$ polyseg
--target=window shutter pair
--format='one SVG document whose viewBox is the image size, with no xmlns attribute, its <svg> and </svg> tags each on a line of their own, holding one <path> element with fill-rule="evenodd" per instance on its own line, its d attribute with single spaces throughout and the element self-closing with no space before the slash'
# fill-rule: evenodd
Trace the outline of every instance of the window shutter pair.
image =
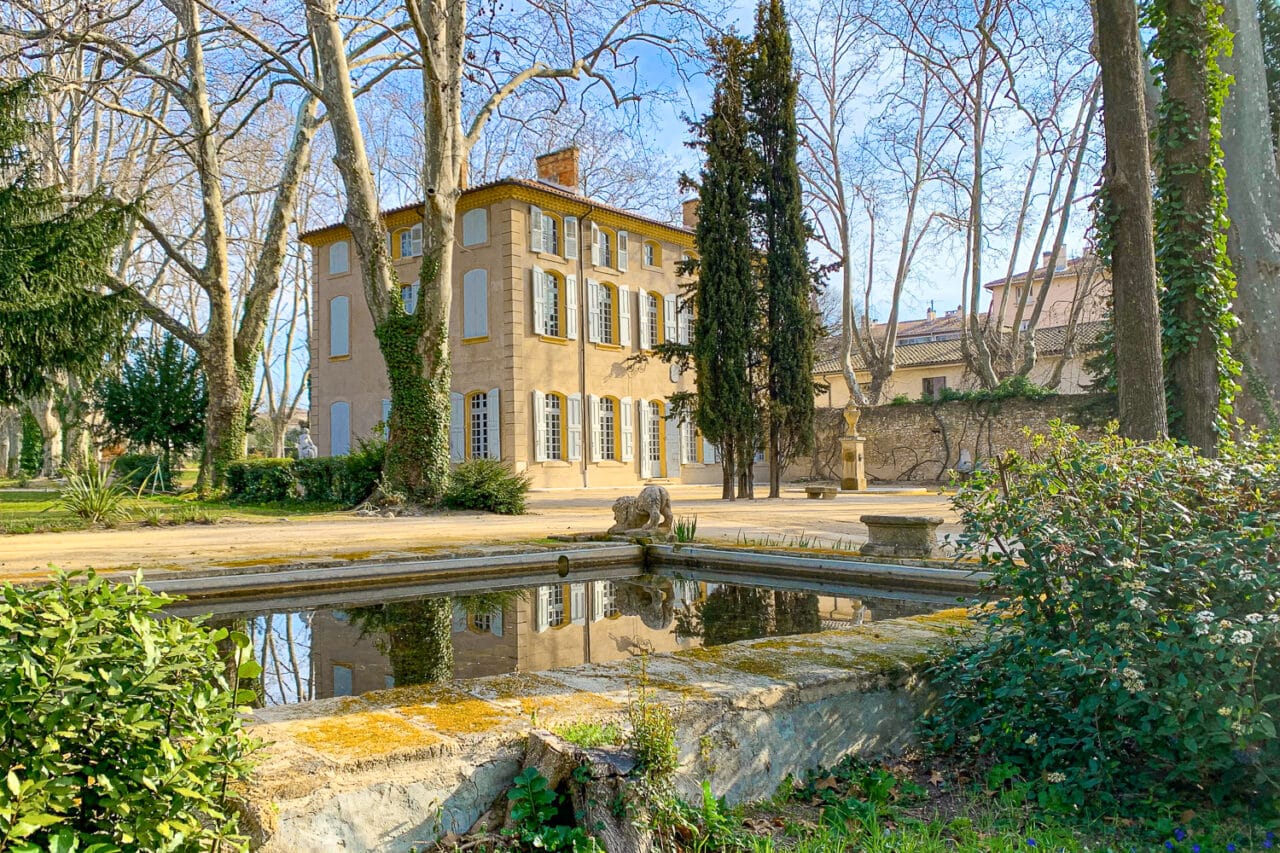
<svg viewBox="0 0 1280 853">
<path fill-rule="evenodd" d="M 587 283 L 588 323 L 588 341 L 592 343 L 599 343 L 601 339 L 601 316 L 602 286 L 599 282 L 588 278 Z"/>
<path fill-rule="evenodd" d="M 631 462 L 634 458 L 634 439 L 632 398 L 625 397 L 620 400 L 621 438 L 620 459 L 624 462 Z"/>
<path fill-rule="evenodd" d="M 543 335 L 547 334 L 546 321 L 546 308 L 547 304 L 546 279 L 544 271 L 536 265 L 531 268 L 531 275 L 533 298 L 533 329 L 535 334 Z"/>
<path fill-rule="evenodd" d="M 451 462 L 462 462 L 465 458 L 465 423 L 464 398 L 461 393 L 450 392 L 451 415 L 449 426 L 449 449 Z"/>
<path fill-rule="evenodd" d="M 642 290 L 639 294 L 639 347 L 643 350 L 652 350 L 654 343 L 651 329 L 650 318 L 653 310 L 649 293 Z"/>
<path fill-rule="evenodd" d="M 618 231 L 617 238 L 617 269 L 624 272 L 628 270 L 628 250 L 629 236 L 627 231 Z"/>
<path fill-rule="evenodd" d="M 619 287 L 618 291 L 619 307 L 619 344 L 624 347 L 630 347 L 632 343 L 631 304 L 631 291 L 625 287 Z"/>
</svg>

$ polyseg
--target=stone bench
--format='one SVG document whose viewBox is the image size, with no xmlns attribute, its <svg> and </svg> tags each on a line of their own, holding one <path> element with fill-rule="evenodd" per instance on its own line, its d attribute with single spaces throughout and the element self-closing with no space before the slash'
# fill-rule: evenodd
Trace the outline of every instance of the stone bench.
<svg viewBox="0 0 1280 853">
<path fill-rule="evenodd" d="M 869 538 L 860 550 L 861 554 L 872 556 L 929 558 L 939 556 L 936 534 L 936 530 L 943 522 L 943 518 L 934 516 L 864 515 L 859 520 L 868 527 Z"/>
<path fill-rule="evenodd" d="M 830 500 L 835 498 L 838 491 L 837 487 L 829 485 L 810 485 L 805 487 L 805 492 L 808 499 L 821 499 Z"/>
</svg>

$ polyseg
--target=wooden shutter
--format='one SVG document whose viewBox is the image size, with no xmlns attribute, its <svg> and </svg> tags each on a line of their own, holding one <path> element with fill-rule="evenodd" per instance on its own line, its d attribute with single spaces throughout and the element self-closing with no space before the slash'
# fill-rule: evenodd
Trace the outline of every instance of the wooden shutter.
<svg viewBox="0 0 1280 853">
<path fill-rule="evenodd" d="M 595 395 L 587 395 L 588 405 L 588 429 L 592 438 L 590 452 L 590 462 L 601 462 L 600 421 L 600 405 L 599 398 Z"/>
<path fill-rule="evenodd" d="M 586 587 L 585 583 L 576 583 L 570 585 L 570 599 L 569 603 L 571 612 L 571 620 L 572 624 L 583 625 L 586 621 Z"/>
<path fill-rule="evenodd" d="M 566 216 L 564 219 L 564 257 L 575 261 L 578 257 L 579 229 L 579 221 L 577 217 Z"/>
<path fill-rule="evenodd" d="M 498 388 L 493 388 L 487 392 L 487 401 L 486 412 L 489 437 L 489 458 L 496 459 L 501 459 L 501 412 L 499 407 L 500 399 L 500 392 Z"/>
<path fill-rule="evenodd" d="M 593 221 L 591 229 L 592 261 L 593 265 L 598 267 L 603 265 L 599 230 L 597 225 Z"/>
<path fill-rule="evenodd" d="M 592 343 L 600 343 L 601 333 L 601 326 L 600 307 L 602 286 L 596 280 L 588 279 L 587 284 L 588 332 L 588 341 Z"/>
<path fill-rule="evenodd" d="M 668 294 L 663 297 L 663 306 L 664 314 L 663 318 L 662 335 L 663 339 L 667 341 L 672 341 L 676 340 L 677 309 L 677 296 L 674 294 Z"/>
<path fill-rule="evenodd" d="M 535 334 L 546 335 L 546 306 L 547 302 L 546 287 L 546 277 L 542 269 L 535 265 L 531 271 L 531 275 L 533 299 L 533 328 Z"/>
<path fill-rule="evenodd" d="M 545 393 L 535 389 L 532 393 L 532 405 L 534 424 L 534 459 L 537 463 L 546 461 L 546 441 L 547 437 L 546 420 Z"/>
<path fill-rule="evenodd" d="M 659 428 L 666 430 L 666 476 L 674 478 L 679 476 L 683 455 L 680 424 L 675 418 L 659 422 Z"/>
<path fill-rule="evenodd" d="M 451 414 L 449 430 L 450 461 L 459 462 L 465 459 L 465 425 L 464 398 L 462 393 L 450 392 Z"/>
<path fill-rule="evenodd" d="M 581 460 L 582 456 L 582 402 L 580 394 L 571 394 L 567 399 L 568 407 L 567 418 L 568 440 L 568 456 L 571 461 Z"/>
<path fill-rule="evenodd" d="M 704 438 L 703 443 L 703 460 L 704 464 L 715 464 L 719 462 L 718 449 L 714 444 Z"/>
<path fill-rule="evenodd" d="M 541 586 L 537 588 L 537 592 L 534 610 L 534 628 L 535 632 L 543 632 L 549 627 L 550 587 L 546 586 Z"/>
<path fill-rule="evenodd" d="M 591 581 L 592 605 L 591 621 L 596 622 L 603 618 L 604 602 L 604 585 L 607 581 Z"/>
<path fill-rule="evenodd" d="M 484 337 L 488 335 L 487 270 L 483 269 L 475 269 L 467 272 L 463 278 L 463 338 Z"/>
<path fill-rule="evenodd" d="M 619 310 L 618 314 L 619 320 L 619 344 L 624 347 L 630 347 L 632 343 L 632 323 L 631 304 L 632 294 L 628 288 L 619 286 L 618 290 Z"/>
<path fill-rule="evenodd" d="M 617 234 L 617 270 L 626 272 L 628 268 L 628 232 L 621 230 Z"/>
<path fill-rule="evenodd" d="M 540 208 L 534 205 L 530 205 L 529 214 L 530 224 L 529 233 L 529 246 L 531 252 L 543 252 L 543 214 Z"/>
<path fill-rule="evenodd" d="M 651 350 L 654 344 L 651 332 L 650 318 L 652 311 L 652 307 L 649 293 L 642 290 L 639 294 L 639 347 L 643 350 Z"/>
<path fill-rule="evenodd" d="M 622 410 L 622 437 L 621 460 L 625 462 L 632 462 L 634 458 L 634 445 L 633 410 L 632 399 L 628 397 L 622 399 L 620 406 Z M 645 406 L 645 401 L 640 399 L 641 472 L 641 477 L 645 476 L 646 465 L 645 438 L 646 433 L 644 412 Z"/>
<path fill-rule="evenodd" d="M 578 289 L 576 275 L 566 275 L 565 280 L 564 302 L 565 306 L 565 322 L 566 328 L 562 330 L 566 338 L 573 340 L 578 339 Z"/>
</svg>

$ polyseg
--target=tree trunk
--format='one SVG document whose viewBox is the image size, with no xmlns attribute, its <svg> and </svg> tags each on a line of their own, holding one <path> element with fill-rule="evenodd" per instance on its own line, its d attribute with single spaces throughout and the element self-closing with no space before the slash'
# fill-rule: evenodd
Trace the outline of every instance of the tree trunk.
<svg viewBox="0 0 1280 853">
<path fill-rule="evenodd" d="M 1219 249 L 1221 218 L 1217 169 L 1221 167 L 1215 129 L 1218 118 L 1214 90 L 1217 83 L 1216 60 L 1210 4 L 1197 0 L 1170 0 L 1157 27 L 1152 49 L 1163 84 L 1161 115 L 1156 132 L 1159 202 L 1156 212 L 1157 262 L 1162 281 L 1163 347 L 1169 391 L 1169 429 L 1208 456 L 1216 455 L 1221 429 L 1226 428 L 1219 407 L 1224 401 L 1223 374 L 1230 370 L 1220 349 L 1228 335 L 1224 325 L 1233 289 L 1229 264 Z"/>
<path fill-rule="evenodd" d="M 735 458 L 735 453 L 732 441 L 726 438 L 722 443 L 721 450 L 722 484 L 722 500 L 731 501 L 735 500 L 735 472 L 734 468 Z"/>
<path fill-rule="evenodd" d="M 248 404 L 252 388 L 245 385 L 235 363 L 233 347 L 229 340 L 225 345 L 207 348 L 200 352 L 201 363 L 205 373 L 208 400 L 205 417 L 205 435 L 198 487 L 202 491 L 221 484 L 227 465 L 244 457 L 246 451 Z M 212 315 L 209 326 L 213 327 Z"/>
<path fill-rule="evenodd" d="M 1103 119 L 1106 142 L 1106 162 L 1104 168 L 1105 207 L 1102 215 L 1109 219 L 1115 328 L 1124 332 L 1116 335 L 1116 374 L 1118 389 L 1120 434 L 1143 441 L 1163 438 L 1167 431 L 1159 312 L 1153 238 L 1153 219 L 1148 132 L 1143 91 L 1144 60 L 1138 32 L 1137 6 L 1132 0 L 1095 0 L 1096 45 L 1103 86 Z"/>
<path fill-rule="evenodd" d="M 1280 429 L 1280 275 L 1280 183 L 1273 149 L 1261 34 L 1254 0 L 1224 0 L 1224 22 L 1235 35 L 1233 54 L 1221 58 L 1222 67 L 1235 81 L 1224 106 L 1222 147 L 1225 156 L 1229 219 L 1228 250 L 1237 279 L 1236 313 L 1240 321 L 1235 338 L 1235 354 L 1243 364 L 1244 394 L 1239 400 L 1238 411 L 1249 423 Z"/>
<path fill-rule="evenodd" d="M 62 466 L 62 454 L 63 448 L 62 425 L 58 417 L 52 396 L 48 395 L 28 401 L 28 406 L 40 429 L 43 441 L 43 455 L 40 476 L 52 478 L 58 474 Z"/>
<path fill-rule="evenodd" d="M 18 420 L 15 412 L 8 409 L 0 409 L 0 477 L 7 477 L 12 475 L 14 468 L 14 461 L 17 456 L 17 444 L 15 437 L 14 425 Z"/>
</svg>

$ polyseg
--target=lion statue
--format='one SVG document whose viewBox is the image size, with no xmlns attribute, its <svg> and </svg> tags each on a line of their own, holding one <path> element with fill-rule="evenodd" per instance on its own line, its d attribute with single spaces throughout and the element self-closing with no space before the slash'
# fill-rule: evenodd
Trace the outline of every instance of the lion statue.
<svg viewBox="0 0 1280 853">
<path fill-rule="evenodd" d="M 622 534 L 636 532 L 648 533 L 653 532 L 670 533 L 674 522 L 668 490 L 661 486 L 651 485 L 645 487 L 637 497 L 624 496 L 617 499 L 612 506 L 615 523 L 607 532 L 611 534 Z"/>
</svg>

